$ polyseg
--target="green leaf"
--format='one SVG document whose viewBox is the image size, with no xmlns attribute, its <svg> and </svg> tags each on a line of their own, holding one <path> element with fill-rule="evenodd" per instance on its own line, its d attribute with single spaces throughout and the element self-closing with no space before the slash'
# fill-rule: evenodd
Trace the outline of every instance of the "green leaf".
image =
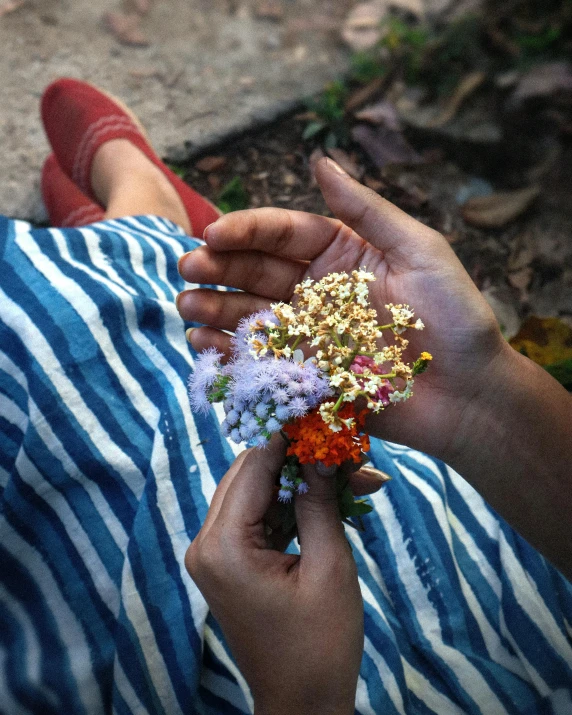
<svg viewBox="0 0 572 715">
<path fill-rule="evenodd" d="M 302 135 L 302 140 L 308 140 L 314 137 L 324 129 L 326 125 L 321 122 L 315 121 L 308 124 L 305 128 Z"/>
<path fill-rule="evenodd" d="M 249 202 L 249 197 L 248 193 L 244 187 L 240 177 L 236 176 L 228 183 L 224 186 L 219 195 L 217 203 L 218 208 L 224 213 L 228 213 L 248 208 Z"/>
<path fill-rule="evenodd" d="M 167 164 L 168 168 L 180 178 L 184 180 L 186 173 L 186 168 L 178 166 L 171 164 Z"/>
<path fill-rule="evenodd" d="M 561 384 L 570 392 L 572 392 L 572 359 L 566 359 L 543 367 Z"/>
<path fill-rule="evenodd" d="M 355 501 L 352 505 L 347 507 L 341 515 L 342 519 L 350 517 L 362 516 L 371 512 L 373 509 L 372 505 L 364 501 Z"/>
</svg>

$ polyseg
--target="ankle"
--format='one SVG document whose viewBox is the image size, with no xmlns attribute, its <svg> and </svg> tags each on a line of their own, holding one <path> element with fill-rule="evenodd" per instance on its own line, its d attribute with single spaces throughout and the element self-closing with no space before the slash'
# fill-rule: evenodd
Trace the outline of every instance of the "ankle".
<svg viewBox="0 0 572 715">
<path fill-rule="evenodd" d="M 177 192 L 160 170 L 136 147 L 125 139 L 114 139 L 101 145 L 94 156 L 91 168 L 91 186 L 96 197 L 107 210 L 106 215 L 109 219 L 132 215 L 153 214 L 169 219 L 181 226 L 186 232 L 190 232 L 190 223 L 184 206 Z"/>
</svg>

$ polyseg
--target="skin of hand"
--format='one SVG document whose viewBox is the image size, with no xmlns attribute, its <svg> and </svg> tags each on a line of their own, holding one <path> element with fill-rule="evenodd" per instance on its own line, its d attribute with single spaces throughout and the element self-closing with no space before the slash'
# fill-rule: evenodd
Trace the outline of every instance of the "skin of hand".
<svg viewBox="0 0 572 715">
<path fill-rule="evenodd" d="M 494 315 L 444 237 L 409 216 L 350 177 L 328 158 L 317 164 L 316 177 L 334 219 L 270 207 L 227 214 L 205 230 L 206 245 L 180 258 L 179 271 L 188 282 L 231 286 L 243 292 L 219 292 L 203 289 L 183 291 L 176 302 L 182 318 L 202 323 L 206 326 L 193 331 L 190 340 L 197 351 L 212 345 L 228 352 L 229 336 L 239 319 L 278 301 L 290 301 L 294 286 L 306 277 L 318 279 L 331 272 L 365 267 L 376 275 L 376 281 L 370 284 L 370 302 L 384 323 L 387 303 L 409 303 L 427 326 L 423 331 L 407 331 L 411 360 L 424 350 L 434 355 L 428 371 L 416 379 L 413 398 L 368 419 L 368 433 L 429 453 L 453 467 L 517 530 L 568 576 L 572 578 L 572 539 L 568 538 L 572 500 L 572 397 L 541 368 L 512 349 L 502 336 Z"/>
<path fill-rule="evenodd" d="M 181 317 L 211 326 L 192 331 L 191 342 L 197 350 L 213 345 L 228 352 L 228 336 L 219 330 L 233 330 L 240 318 L 279 300 L 290 301 L 294 286 L 308 276 L 317 280 L 329 273 L 365 268 L 375 274 L 377 280 L 369 285 L 371 306 L 376 309 L 381 323 L 391 322 L 391 314 L 384 308 L 387 303 L 409 303 L 427 326 L 423 331 L 408 330 L 409 354 L 415 360 L 424 349 L 435 357 L 428 370 L 415 384 L 415 399 L 371 417 L 367 428 L 371 434 L 404 444 L 443 458 L 448 454 L 449 442 L 468 404 L 475 399 L 493 362 L 506 346 L 492 312 L 444 238 L 350 178 L 329 159 L 319 161 L 316 176 L 325 199 L 337 219 L 272 208 L 237 212 L 224 216 L 205 230 L 206 245 L 182 257 L 178 268 L 183 278 L 189 282 L 219 284 L 242 289 L 243 293 L 216 292 L 204 289 L 182 292 L 177 302 Z"/>
<path fill-rule="evenodd" d="M 363 607 L 355 563 L 340 520 L 332 476 L 322 476 L 307 464 L 304 476 L 310 487 L 309 492 L 295 501 L 300 544 L 300 556 L 282 553 L 267 547 L 264 518 L 272 499 L 273 489 L 284 459 L 285 449 L 282 439 L 274 437 L 267 449 L 246 451 L 240 455 L 219 484 L 203 526 L 187 551 L 185 565 L 222 629 L 239 667 L 252 690 L 256 715 L 346 715 L 354 712 L 355 693 L 363 649 Z"/>
</svg>

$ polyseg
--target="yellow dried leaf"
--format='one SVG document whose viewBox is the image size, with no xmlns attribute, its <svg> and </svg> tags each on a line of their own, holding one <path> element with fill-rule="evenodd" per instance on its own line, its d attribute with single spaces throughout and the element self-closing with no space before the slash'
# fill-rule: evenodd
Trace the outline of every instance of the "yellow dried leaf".
<svg viewBox="0 0 572 715">
<path fill-rule="evenodd" d="M 532 316 L 525 321 L 517 335 L 512 338 L 509 342 L 512 347 L 542 366 L 549 365 L 567 359 L 572 359 L 572 328 L 557 318 L 540 318 Z"/>
</svg>

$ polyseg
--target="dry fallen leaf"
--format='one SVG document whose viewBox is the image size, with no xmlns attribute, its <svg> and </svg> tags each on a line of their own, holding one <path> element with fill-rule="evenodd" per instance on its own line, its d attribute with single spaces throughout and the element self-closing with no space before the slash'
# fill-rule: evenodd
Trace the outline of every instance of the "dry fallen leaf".
<svg viewBox="0 0 572 715">
<path fill-rule="evenodd" d="M 226 163 L 226 157 L 222 156 L 206 156 L 195 163 L 195 168 L 201 171 L 209 173 L 218 171 L 224 167 Z"/>
<path fill-rule="evenodd" d="M 561 91 L 565 91 L 572 92 L 572 65 L 564 62 L 554 62 L 535 66 L 529 72 L 522 76 L 511 98 L 511 102 L 518 103 L 531 98 L 549 96 Z"/>
<path fill-rule="evenodd" d="M 454 118 L 463 102 L 481 85 L 486 78 L 485 72 L 472 72 L 464 77 L 458 85 L 440 114 L 427 124 L 431 128 L 438 128 L 443 126 Z"/>
<path fill-rule="evenodd" d="M 499 192 L 483 197 L 476 197 L 466 202 L 462 207 L 462 214 L 465 221 L 472 225 L 483 228 L 500 228 L 511 222 L 523 213 L 539 195 L 540 191 L 538 185 L 522 189 L 508 192 Z"/>
<path fill-rule="evenodd" d="M 148 46 L 150 42 L 139 28 L 141 17 L 137 14 L 126 14 L 115 12 L 109 12 L 104 15 L 103 19 L 106 26 L 119 42 L 126 45 L 135 46 Z"/>
<path fill-rule="evenodd" d="M 357 120 L 364 121 L 374 124 L 383 125 L 392 130 L 399 131 L 402 129 L 398 113 L 394 105 L 390 102 L 386 100 L 382 100 L 365 108 L 354 115 Z"/>
<path fill-rule="evenodd" d="M 353 51 L 364 51 L 372 48 L 380 38 L 382 30 L 381 23 L 388 11 L 388 3 L 384 0 L 371 0 L 373 1 L 360 3 L 353 7 L 346 19 L 341 33 L 343 39 L 350 47 Z"/>
<path fill-rule="evenodd" d="M 141 15 L 145 15 L 149 13 L 152 4 L 152 0 L 124 0 L 124 6 L 128 14 L 129 12 L 135 12 Z"/>
<path fill-rule="evenodd" d="M 422 0 L 389 0 L 389 4 L 390 8 L 399 10 L 414 15 L 419 18 L 423 17 L 425 13 L 424 4 Z"/>
<path fill-rule="evenodd" d="M 541 365 L 549 365 L 562 360 L 572 359 L 572 329 L 567 325 L 557 318 L 541 318 L 532 316 L 527 319 L 518 332 L 509 342 L 514 349 L 526 355 L 535 362 Z"/>
<path fill-rule="evenodd" d="M 359 88 L 351 93 L 345 104 L 345 108 L 348 112 L 352 112 L 365 104 L 380 94 L 386 82 L 386 77 L 378 77 L 373 80 L 364 86 Z"/>
<path fill-rule="evenodd" d="M 263 19 L 278 22 L 282 20 L 284 15 L 284 10 L 281 3 L 277 0 L 261 0 L 255 5 L 254 14 L 257 19 Z"/>
<path fill-rule="evenodd" d="M 9 1 L 4 3 L 0 4 L 0 17 L 13 12 L 17 10 L 23 6 L 28 0 L 7 0 Z"/>
<path fill-rule="evenodd" d="M 526 232 L 518 236 L 512 249 L 507 261 L 507 268 L 509 272 L 517 272 L 529 266 L 536 256 L 536 252 L 531 239 L 530 232 Z"/>
<path fill-rule="evenodd" d="M 369 188 L 376 192 L 379 192 L 387 188 L 387 184 L 382 181 L 372 177 L 366 175 L 364 178 L 363 183 Z"/>
<path fill-rule="evenodd" d="M 421 163 L 422 159 L 401 133 L 385 127 L 373 127 L 363 124 L 359 124 L 352 128 L 352 137 L 364 150 L 368 155 L 373 163 L 380 169 L 389 164 L 412 164 Z"/>
<path fill-rule="evenodd" d="M 529 286 L 533 276 L 533 269 L 529 266 L 527 266 L 518 270 L 508 274 L 508 282 L 514 287 L 524 292 Z"/>
</svg>

